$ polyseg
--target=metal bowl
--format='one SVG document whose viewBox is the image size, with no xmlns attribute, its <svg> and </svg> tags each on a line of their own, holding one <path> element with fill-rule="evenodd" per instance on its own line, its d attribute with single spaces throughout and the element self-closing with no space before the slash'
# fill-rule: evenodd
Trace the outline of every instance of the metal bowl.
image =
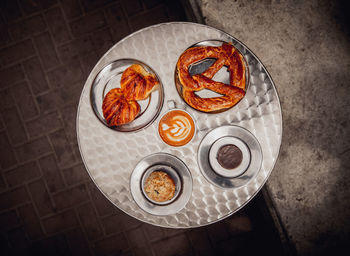
<svg viewBox="0 0 350 256">
<path fill-rule="evenodd" d="M 96 76 L 91 87 L 90 98 L 92 107 L 97 118 L 106 126 L 111 129 L 122 132 L 131 132 L 139 130 L 148 126 L 156 119 L 160 112 L 163 104 L 163 100 L 164 96 L 162 83 L 155 71 L 148 65 L 140 61 L 133 59 L 118 59 L 105 66 Z M 103 115 L 102 106 L 103 100 L 106 94 L 113 88 L 120 88 L 120 83 L 121 77 L 125 69 L 134 64 L 138 64 L 144 67 L 147 72 L 154 74 L 159 82 L 158 89 L 152 92 L 150 96 L 145 100 L 137 101 L 141 108 L 139 115 L 130 123 L 118 126 L 109 126 L 106 121 Z"/>
<path fill-rule="evenodd" d="M 208 181 L 217 186 L 223 188 L 237 188 L 245 185 L 251 181 L 258 173 L 260 171 L 263 157 L 261 147 L 255 136 L 247 130 L 241 127 L 231 125 L 233 126 L 222 126 L 214 129 L 205 136 L 201 142 L 198 151 L 198 164 L 203 175 Z M 249 161 L 248 167 L 235 173 L 236 175 L 231 176 L 220 173 L 216 168 L 214 170 L 210 162 L 210 150 L 218 139 L 229 137 L 238 139 L 246 145 L 249 151 L 250 160 L 248 158 L 247 153 L 243 153 Z"/>
<path fill-rule="evenodd" d="M 168 165 L 161 164 L 157 164 L 147 169 L 144 173 L 141 180 L 141 188 L 144 195 L 150 202 L 156 205 L 166 205 L 171 203 L 177 199 L 181 192 L 182 184 L 181 179 L 179 175 L 175 169 Z M 174 182 L 175 186 L 175 193 L 173 197 L 169 200 L 163 202 L 159 202 L 151 199 L 147 194 L 144 188 L 147 179 L 154 171 L 162 171 L 166 173 L 171 177 Z"/>
<path fill-rule="evenodd" d="M 138 206 L 145 211 L 151 214 L 158 215 L 170 215 L 179 212 L 188 202 L 192 194 L 192 176 L 186 164 L 178 158 L 170 154 L 164 153 L 156 153 L 145 157 L 138 162 L 130 178 L 130 190 L 133 197 Z M 149 174 L 159 168 L 161 166 L 167 168 L 167 172 L 174 177 L 177 188 L 177 192 L 173 199 L 164 204 L 161 204 L 149 199 L 143 189 L 143 185 L 146 178 Z"/>
</svg>

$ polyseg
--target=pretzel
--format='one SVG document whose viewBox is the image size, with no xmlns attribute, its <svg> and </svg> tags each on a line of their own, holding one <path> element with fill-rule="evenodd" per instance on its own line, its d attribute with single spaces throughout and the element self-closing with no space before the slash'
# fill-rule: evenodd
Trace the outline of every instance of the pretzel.
<svg viewBox="0 0 350 256">
<path fill-rule="evenodd" d="M 179 80 L 182 85 L 182 94 L 183 98 L 191 107 L 204 112 L 210 112 L 217 111 L 232 107 L 240 101 L 244 97 L 246 88 L 245 73 L 245 67 L 242 56 L 231 44 L 223 43 L 223 45 L 218 47 L 210 46 L 202 46 L 189 48 L 181 55 L 177 63 L 177 68 Z M 191 76 L 189 72 L 190 66 L 207 58 L 215 58 L 216 60 L 205 72 Z M 226 66 L 230 74 L 230 85 L 212 80 L 213 76 L 224 66 Z M 222 97 L 202 98 L 194 93 L 204 89 L 208 89 L 223 95 Z"/>
</svg>

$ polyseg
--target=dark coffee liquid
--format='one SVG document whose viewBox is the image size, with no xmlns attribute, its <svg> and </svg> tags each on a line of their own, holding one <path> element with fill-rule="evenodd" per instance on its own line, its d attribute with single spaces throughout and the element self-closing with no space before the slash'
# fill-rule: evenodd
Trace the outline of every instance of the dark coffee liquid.
<svg viewBox="0 0 350 256">
<path fill-rule="evenodd" d="M 218 162 L 223 168 L 228 169 L 233 169 L 237 167 L 241 164 L 243 157 L 243 155 L 240 149 L 236 146 L 232 144 L 228 144 L 223 146 L 219 149 L 216 157 L 217 157 Z"/>
</svg>

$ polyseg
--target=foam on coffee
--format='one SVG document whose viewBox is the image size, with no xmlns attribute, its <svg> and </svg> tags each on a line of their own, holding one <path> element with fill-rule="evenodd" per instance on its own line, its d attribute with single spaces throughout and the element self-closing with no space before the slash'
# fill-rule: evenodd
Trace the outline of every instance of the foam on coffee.
<svg viewBox="0 0 350 256">
<path fill-rule="evenodd" d="M 172 146 L 182 146 L 188 143 L 192 138 L 194 134 L 195 130 L 195 125 L 193 120 L 191 116 L 187 112 L 180 110 L 171 110 L 162 117 L 159 123 L 158 130 L 160 136 L 164 142 Z"/>
</svg>

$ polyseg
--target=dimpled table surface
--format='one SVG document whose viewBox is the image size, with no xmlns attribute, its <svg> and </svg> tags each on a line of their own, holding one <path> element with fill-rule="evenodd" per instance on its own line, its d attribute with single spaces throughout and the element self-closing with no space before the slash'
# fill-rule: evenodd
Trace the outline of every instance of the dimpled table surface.
<svg viewBox="0 0 350 256">
<path fill-rule="evenodd" d="M 80 151 L 86 168 L 96 185 L 112 203 L 126 213 L 142 221 L 159 226 L 177 228 L 185 228 L 203 226 L 221 220 L 236 212 L 252 199 L 266 182 L 274 166 L 279 152 L 282 136 L 282 119 L 279 99 L 273 82 L 262 63 L 258 59 L 247 47 L 233 37 L 219 30 L 199 24 L 179 22 L 165 23 L 145 28 L 126 37 L 111 48 L 99 61 L 90 74 L 82 91 L 77 114 L 77 134 Z M 179 148 L 169 146 L 162 142 L 157 134 L 157 125 L 159 117 L 148 127 L 139 131 L 131 133 L 123 133 L 110 129 L 100 122 L 93 112 L 90 100 L 90 90 L 94 79 L 100 70 L 109 63 L 117 59 L 130 58 L 139 60 L 149 65 L 159 76 L 164 88 L 164 103 L 160 115 L 167 110 L 167 102 L 172 99 L 177 105 L 182 106 L 193 116 L 196 121 L 197 132 L 191 143 Z M 232 42 L 244 55 L 248 63 L 250 75 L 250 83 L 245 97 L 235 106 L 229 110 L 218 114 L 207 114 L 196 111 L 185 105 L 177 92 L 174 80 L 174 73 L 177 60 L 184 50 L 197 42 L 210 39 L 214 39 Z M 237 125 L 249 130 L 259 141 L 263 155 L 263 159 L 260 171 L 251 181 L 244 186 L 231 189 L 224 189 L 216 186 L 207 181 L 200 171 L 197 161 L 197 151 L 202 139 L 210 130 L 224 125 Z M 175 214 L 160 216 L 150 214 L 142 210 L 135 202 L 130 191 L 130 177 L 137 163 L 143 158 L 151 154 L 161 152 L 172 154 L 181 159 L 188 167 L 191 173 L 193 181 L 193 188 L 191 197 L 185 207 Z"/>
</svg>

